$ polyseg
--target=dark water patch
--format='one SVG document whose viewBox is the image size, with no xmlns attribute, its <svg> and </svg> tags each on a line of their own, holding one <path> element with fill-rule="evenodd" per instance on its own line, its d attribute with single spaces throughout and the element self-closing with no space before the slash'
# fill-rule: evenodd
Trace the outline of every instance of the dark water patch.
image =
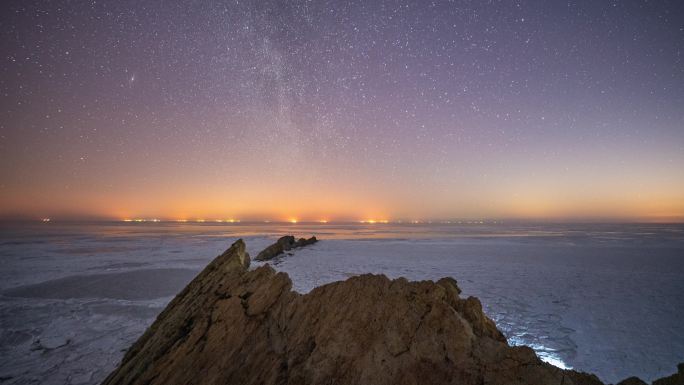
<svg viewBox="0 0 684 385">
<path fill-rule="evenodd" d="M 150 265 L 150 263 L 144 262 L 122 262 L 120 263 L 112 263 L 107 265 L 99 266 L 88 268 L 88 270 L 95 270 L 100 271 L 113 269 L 134 268 Z"/>
<path fill-rule="evenodd" d="M 118 253 L 141 249 L 143 248 L 116 246 L 95 246 L 93 247 L 79 247 L 65 248 L 54 250 L 57 252 L 62 254 L 77 255 L 93 255 L 103 253 Z"/>
<path fill-rule="evenodd" d="M 0 246 L 16 246 L 25 245 L 42 244 L 49 243 L 47 242 L 49 241 L 32 238 L 32 239 L 21 240 L 5 241 L 1 243 L 0 242 Z"/>
<path fill-rule="evenodd" d="M 197 275 L 197 271 L 189 269 L 172 269 L 147 269 L 116 273 L 85 275 L 75 275 L 31 285 L 23 286 L 3 291 L 4 295 L 12 297 L 31 298 L 67 299 L 74 298 L 104 298 L 134 300 L 144 300 L 172 296 L 179 292 L 185 285 Z"/>
<path fill-rule="evenodd" d="M 32 334 L 28 333 L 27 331 L 21 330 L 4 330 L 0 332 L 0 346 L 4 347 L 7 346 L 14 346 L 22 344 L 28 341 L 32 338 Z"/>
<path fill-rule="evenodd" d="M 31 254 L 21 255 L 19 259 L 23 261 L 26 260 L 33 260 L 48 261 L 56 259 L 52 255 L 42 254 L 38 253 L 40 254 Z"/>
<path fill-rule="evenodd" d="M 162 309 L 153 307 L 133 305 L 105 304 L 98 304 L 90 307 L 93 312 L 97 314 L 108 315 L 131 318 L 132 319 L 148 319 L 156 317 Z"/>
</svg>

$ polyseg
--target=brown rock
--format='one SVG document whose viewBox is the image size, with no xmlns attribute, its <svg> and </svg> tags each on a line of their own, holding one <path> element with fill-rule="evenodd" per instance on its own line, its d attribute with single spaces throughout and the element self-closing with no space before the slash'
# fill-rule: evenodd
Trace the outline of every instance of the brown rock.
<svg viewBox="0 0 684 385">
<path fill-rule="evenodd" d="M 492 321 L 483 314 L 479 301 L 475 298 L 461 299 L 456 281 L 447 278 L 439 281 L 410 282 L 403 278 L 391 280 L 381 275 L 364 275 L 322 286 L 304 295 L 291 291 L 291 281 L 285 273 L 276 273 L 268 264 L 248 272 L 249 258 L 241 239 L 216 259 L 171 302 L 154 323 L 126 354 L 120 366 L 105 380 L 106 384 L 424 384 L 602 384 L 595 376 L 562 370 L 540 361 L 531 349 L 524 347 L 510 347 Z"/>
<path fill-rule="evenodd" d="M 299 240 L 295 240 L 294 236 L 289 235 L 281 237 L 276 243 L 269 246 L 257 255 L 255 260 L 262 261 L 270 260 L 286 251 L 296 248 L 306 246 L 317 242 L 315 235 L 308 239 L 304 238 L 300 238 Z"/>
</svg>

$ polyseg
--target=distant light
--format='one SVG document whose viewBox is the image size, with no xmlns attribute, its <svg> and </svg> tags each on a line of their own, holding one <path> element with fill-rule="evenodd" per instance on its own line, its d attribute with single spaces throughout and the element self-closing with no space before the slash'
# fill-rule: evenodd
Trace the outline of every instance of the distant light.
<svg viewBox="0 0 684 385">
<path fill-rule="evenodd" d="M 42 222 L 49 222 L 52 220 L 49 218 L 42 218 L 42 220 L 41 218 Z"/>
<path fill-rule="evenodd" d="M 123 219 L 124 222 L 131 222 L 134 220 L 130 219 Z"/>
<path fill-rule="evenodd" d="M 205 222 L 205 220 L 203 219 L 197 219 L 196 222 L 201 223 Z"/>
<path fill-rule="evenodd" d="M 297 219 L 290 219 L 290 223 L 295 224 L 298 222 Z"/>
<path fill-rule="evenodd" d="M 137 218 L 139 219 L 134 219 L 135 222 L 145 222 L 145 219 L 143 219 Z"/>
<path fill-rule="evenodd" d="M 319 223 L 324 224 L 328 223 L 328 220 L 319 220 Z"/>
<path fill-rule="evenodd" d="M 176 222 L 186 222 L 189 220 L 185 219 L 177 219 Z"/>
<path fill-rule="evenodd" d="M 160 219 L 158 219 L 154 218 L 156 219 L 151 219 L 152 222 L 160 222 Z"/>
<path fill-rule="evenodd" d="M 215 221 L 219 223 L 222 223 L 224 221 L 221 219 L 216 219 Z"/>
</svg>

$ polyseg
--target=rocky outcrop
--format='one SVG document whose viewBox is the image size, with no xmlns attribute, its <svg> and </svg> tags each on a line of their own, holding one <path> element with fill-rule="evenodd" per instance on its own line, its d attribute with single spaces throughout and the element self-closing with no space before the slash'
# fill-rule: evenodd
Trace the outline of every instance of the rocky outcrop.
<svg viewBox="0 0 684 385">
<path fill-rule="evenodd" d="M 510 347 L 502 334 L 482 311 L 480 302 L 474 297 L 462 298 L 456 281 L 447 277 L 438 281 L 410 282 L 402 278 L 391 280 L 381 275 L 363 275 L 319 287 L 304 295 L 291 291 L 292 284 L 287 274 L 275 272 L 268 264 L 248 271 L 249 261 L 244 244 L 240 239 L 209 265 L 170 303 L 153 324 L 126 354 L 118 368 L 105 380 L 105 384 L 403 384 L 602 384 L 595 376 L 556 368 L 540 361 L 529 347 Z"/>
<path fill-rule="evenodd" d="M 678 372 L 670 376 L 659 379 L 654 381 L 651 385 L 684 385 L 684 363 L 680 363 L 677 368 L 678 368 Z M 630 377 L 618 383 L 617 385 L 647 385 L 645 382 L 637 377 Z"/>
<path fill-rule="evenodd" d="M 670 376 L 662 378 L 653 382 L 653 385 L 684 385 L 684 363 L 680 363 L 677 367 L 678 368 L 678 372 Z"/>
<path fill-rule="evenodd" d="M 317 242 L 315 235 L 308 239 L 302 238 L 296 240 L 294 236 L 289 235 L 281 237 L 276 243 L 269 246 L 257 255 L 255 260 L 260 261 L 266 261 L 272 259 L 288 250 L 305 246 L 310 245 Z"/>
<path fill-rule="evenodd" d="M 684 385 L 684 363 L 678 364 L 678 372 L 670 376 L 659 379 L 654 381 L 651 385 Z M 647 385 L 645 382 L 637 377 L 630 377 L 618 383 L 617 385 Z"/>
</svg>

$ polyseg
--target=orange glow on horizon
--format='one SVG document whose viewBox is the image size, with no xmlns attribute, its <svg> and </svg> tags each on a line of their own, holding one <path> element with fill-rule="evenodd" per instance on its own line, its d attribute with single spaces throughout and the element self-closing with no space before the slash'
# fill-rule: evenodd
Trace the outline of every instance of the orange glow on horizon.
<svg viewBox="0 0 684 385">
<path fill-rule="evenodd" d="M 321 223 L 355 222 L 369 224 L 464 220 L 479 218 L 503 219 L 581 221 L 587 220 L 684 222 L 684 181 L 655 170 L 635 183 L 616 174 L 605 176 L 591 174 L 585 178 L 562 179 L 552 175 L 539 174 L 535 177 L 515 174 L 506 179 L 471 185 L 459 185 L 446 179 L 435 182 L 439 188 L 412 189 L 409 181 L 396 181 L 369 179 L 336 178 L 332 181 L 319 181 L 314 178 L 280 178 L 259 184 L 248 179 L 243 185 L 229 181 L 201 188 L 192 182 L 203 182 L 202 178 L 188 172 L 188 180 L 176 185 L 163 180 L 145 189 L 128 189 L 128 183 L 114 183 L 114 187 L 101 190 L 57 191 L 48 196 L 46 190 L 37 185 L 28 185 L 23 191 L 13 187 L 0 191 L 0 217 L 50 218 L 54 220 L 75 219 L 95 219 L 134 222 L 151 222 L 154 218 L 164 222 L 195 222 L 238 223 L 242 222 Z"/>
<path fill-rule="evenodd" d="M 362 224 L 388 224 L 389 222 L 389 220 L 384 219 L 380 220 L 372 219 L 369 219 L 365 220 L 360 220 L 359 222 Z"/>
<path fill-rule="evenodd" d="M 104 198 L 100 201 L 85 202 L 82 207 L 91 211 L 55 211 L 39 205 L 33 218 L 49 218 L 63 220 L 87 218 L 122 221 L 127 223 L 158 222 L 234 223 L 251 222 L 270 223 L 275 222 L 296 224 L 303 223 L 348 223 L 353 222 L 371 225 L 395 223 L 438 223 L 464 221 L 473 221 L 477 218 L 488 218 L 489 223 L 494 220 L 625 221 L 664 222 L 684 222 L 684 199 L 679 192 L 631 194 L 598 190 L 579 195 L 571 191 L 529 185 L 512 191 L 511 195 L 504 198 L 489 194 L 482 194 L 482 199 L 487 201 L 486 205 L 480 204 L 472 197 L 446 197 L 436 196 L 431 200 L 426 200 L 419 210 L 412 207 L 409 201 L 402 202 L 390 196 L 384 206 L 371 198 L 354 203 L 343 200 L 329 201 L 326 194 L 318 198 L 309 196 L 307 200 L 270 201 L 265 205 L 266 199 L 227 201 L 217 199 L 187 200 L 179 205 L 172 195 L 163 199 L 141 199 L 125 205 L 126 209 L 103 211 L 97 210 L 98 206 L 111 207 L 115 204 Z M 258 211 L 248 207 L 261 207 Z M 399 206 L 401 210 L 391 209 Z"/>
</svg>

